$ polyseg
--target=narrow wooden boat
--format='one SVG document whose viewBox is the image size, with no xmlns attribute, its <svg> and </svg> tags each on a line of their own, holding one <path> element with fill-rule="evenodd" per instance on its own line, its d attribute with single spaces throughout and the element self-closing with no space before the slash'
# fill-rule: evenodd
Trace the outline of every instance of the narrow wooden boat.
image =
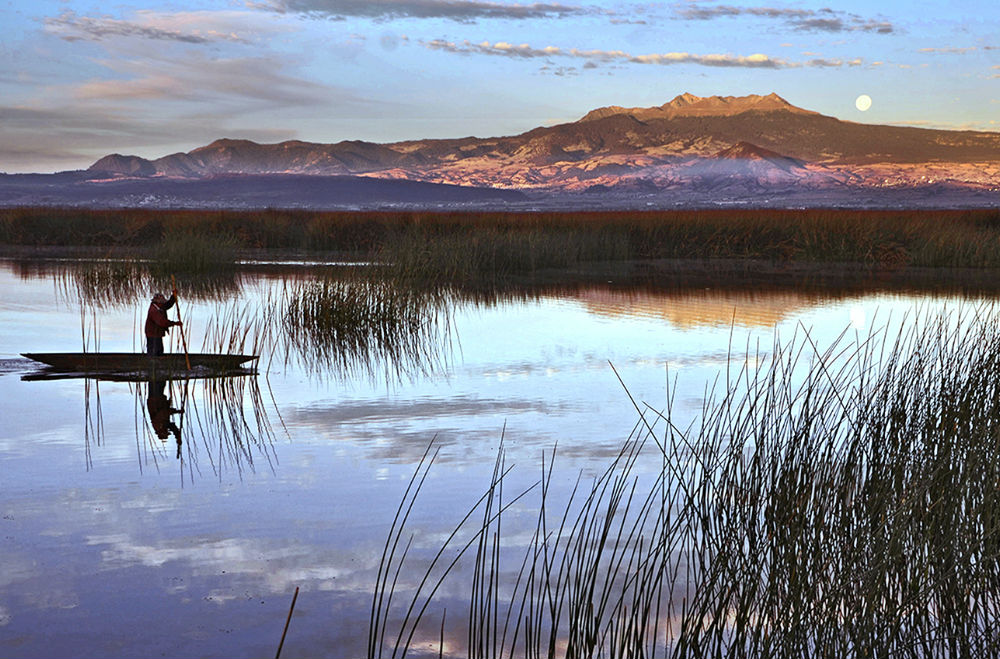
<svg viewBox="0 0 1000 659">
<path fill-rule="evenodd" d="M 153 357 L 140 353 L 22 353 L 22 356 L 47 365 L 52 370 L 64 372 L 89 372 L 112 373 L 153 371 L 166 373 L 188 371 L 188 360 L 192 369 L 222 371 L 239 369 L 249 362 L 257 360 L 259 356 L 203 353 L 192 353 L 186 356 L 182 353 L 174 353 Z"/>
</svg>

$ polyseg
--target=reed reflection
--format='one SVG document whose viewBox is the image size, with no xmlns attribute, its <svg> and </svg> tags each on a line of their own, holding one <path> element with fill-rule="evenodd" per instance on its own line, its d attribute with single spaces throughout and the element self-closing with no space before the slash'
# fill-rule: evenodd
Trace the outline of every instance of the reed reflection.
<svg viewBox="0 0 1000 659">
<path fill-rule="evenodd" d="M 453 307 L 450 300 L 439 292 L 419 290 L 374 277 L 349 276 L 340 278 L 324 278 L 300 283 L 286 290 L 280 322 L 285 360 L 298 360 L 310 373 L 331 374 L 341 378 L 360 377 L 397 382 L 442 371 L 447 367 L 451 353 L 451 322 Z"/>
<path fill-rule="evenodd" d="M 241 480 L 247 473 L 255 473 L 263 463 L 272 473 L 277 462 L 275 448 L 275 425 L 284 425 L 270 392 L 261 391 L 256 372 L 242 371 L 238 374 L 210 377 L 150 377 L 139 374 L 117 375 L 32 373 L 21 377 L 26 381 L 83 379 L 84 439 L 87 471 L 94 469 L 94 448 L 108 446 L 109 426 L 107 416 L 109 396 L 100 389 L 102 384 L 126 382 L 133 398 L 136 457 L 140 474 L 150 467 L 158 470 L 173 459 L 180 464 L 181 484 L 209 474 L 219 480 L 234 472 Z"/>
<path fill-rule="evenodd" d="M 274 445 L 275 434 L 271 419 L 272 415 L 281 421 L 276 408 L 269 412 L 256 376 L 250 374 L 192 380 L 152 380 L 138 383 L 134 390 L 141 419 L 137 418 L 137 440 L 140 446 L 140 468 L 151 461 L 158 467 L 172 434 L 176 444 L 175 458 L 180 464 L 181 483 L 209 475 L 219 480 L 234 472 L 241 480 L 248 473 L 255 473 L 262 463 L 272 472 L 277 463 Z"/>
<path fill-rule="evenodd" d="M 222 301 L 241 294 L 247 279 L 252 273 L 246 268 L 229 267 L 192 272 L 183 270 L 171 271 L 145 258 L 124 257 L 116 258 L 90 258 L 60 259 L 20 259 L 12 262 L 15 272 L 23 279 L 51 278 L 55 284 L 57 293 L 63 302 L 115 308 L 130 306 L 147 297 L 152 291 L 172 289 L 172 275 L 187 298 L 198 301 Z"/>
<path fill-rule="evenodd" d="M 244 277 L 237 271 L 229 271 L 193 274 L 180 273 L 173 281 L 169 274 L 158 274 L 145 263 L 122 261 L 103 261 L 62 269 L 54 275 L 66 300 L 78 300 L 85 304 L 117 307 L 133 305 L 136 300 L 148 297 L 151 291 L 170 290 L 175 284 L 183 291 L 186 298 L 198 301 L 215 301 L 229 299 L 241 294 Z"/>
</svg>

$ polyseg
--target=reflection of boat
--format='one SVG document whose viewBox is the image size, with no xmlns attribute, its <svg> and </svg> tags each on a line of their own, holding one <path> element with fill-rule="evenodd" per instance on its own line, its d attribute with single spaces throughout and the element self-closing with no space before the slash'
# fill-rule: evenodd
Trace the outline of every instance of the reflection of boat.
<svg viewBox="0 0 1000 659">
<path fill-rule="evenodd" d="M 154 357 L 139 353 L 22 353 L 23 356 L 47 365 L 53 370 L 62 372 L 107 373 L 155 372 L 162 374 L 174 373 L 182 374 L 188 371 L 188 362 L 192 369 L 215 371 L 228 371 L 240 369 L 243 364 L 258 359 L 259 356 L 232 354 L 194 353 L 189 354 L 175 353 Z"/>
</svg>

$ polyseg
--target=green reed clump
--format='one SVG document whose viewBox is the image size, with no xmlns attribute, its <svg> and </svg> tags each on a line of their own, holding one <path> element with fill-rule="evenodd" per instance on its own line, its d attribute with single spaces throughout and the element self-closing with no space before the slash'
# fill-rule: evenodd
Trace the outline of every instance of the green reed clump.
<svg viewBox="0 0 1000 659">
<path fill-rule="evenodd" d="M 383 245 L 376 258 L 386 266 L 389 276 L 398 280 L 444 283 L 485 282 L 501 282 L 515 275 L 532 274 L 544 269 L 569 267 L 588 262 L 627 260 L 631 254 L 627 234 L 619 231 L 590 231 L 566 229 L 551 231 L 535 228 L 524 229 L 482 228 L 473 227 L 461 232 L 441 234 L 422 230 L 404 231 Z"/>
<path fill-rule="evenodd" d="M 428 638 L 468 639 L 457 652 L 471 656 L 618 657 L 898 657 L 995 656 L 1000 646 L 1000 406 L 1000 322 L 991 307 L 960 314 L 906 319 L 898 336 L 843 337 L 821 351 L 807 333 L 736 363 L 694 424 L 678 428 L 670 407 L 659 411 L 637 403 L 640 421 L 614 464 L 589 483 L 580 482 L 560 508 L 551 501 L 551 465 L 543 468 L 534 537 L 518 556 L 510 556 L 513 540 L 503 538 L 514 497 L 502 493 L 507 472 L 501 456 L 489 487 L 430 562 L 411 576 L 404 566 L 429 550 L 401 542 L 429 463 L 422 463 L 391 528 L 374 594 L 369 640 L 369 657 L 405 654 L 415 638 Z M 468 616 L 459 618 L 465 631 L 449 632 L 434 603 L 447 578 L 457 578 L 462 560 L 471 561 Z M 662 466 L 653 477 L 642 477 L 636 466 L 658 458 Z"/>
<path fill-rule="evenodd" d="M 220 271 L 194 272 L 179 271 L 176 277 L 144 258 L 125 257 L 58 265 L 51 270 L 63 296 L 68 300 L 103 306 L 124 306 L 148 303 L 153 294 L 161 292 L 169 296 L 171 290 L 176 286 L 182 298 L 200 300 L 218 300 L 238 293 L 242 286 L 244 275 L 235 269 L 224 269 Z"/>
<path fill-rule="evenodd" d="M 288 353 L 298 354 L 309 368 L 329 368 L 342 373 L 363 369 L 373 375 L 380 366 L 390 378 L 407 372 L 432 370 L 446 356 L 442 346 L 447 343 L 449 323 L 447 308 L 434 293 L 401 286 L 379 277 L 349 276 L 341 279 L 331 278 L 302 282 L 287 293 L 281 324 Z"/>
<path fill-rule="evenodd" d="M 112 306 L 144 296 L 148 288 L 148 271 L 139 261 L 132 259 L 109 260 L 86 262 L 74 268 L 63 270 L 62 277 L 64 291 L 68 296 L 93 305 Z"/>
<path fill-rule="evenodd" d="M 167 233 L 151 255 L 150 266 L 154 275 L 167 275 L 176 273 L 199 274 L 233 270 L 236 266 L 239 244 L 233 235 L 200 235 L 193 232 L 181 231 L 172 231 Z"/>
<path fill-rule="evenodd" d="M 80 246 L 148 249 L 159 244 L 196 237 L 208 243 L 191 247 L 224 252 L 228 241 L 235 241 L 237 247 L 335 252 L 342 258 L 369 259 L 381 253 L 383 261 L 400 263 L 423 277 L 482 277 L 603 260 L 674 258 L 691 259 L 742 259 L 805 263 L 853 263 L 881 269 L 907 266 L 1000 268 L 1000 212 L 995 209 L 953 210 L 739 209 L 563 212 L 347 212 L 273 210 L 237 211 L 189 211 L 133 209 L 106 211 L 77 209 L 19 208 L 0 210 L 0 244 L 11 246 Z M 181 246 L 175 260 L 181 264 L 201 258 Z M 406 252 L 417 251 L 407 262 Z"/>
</svg>

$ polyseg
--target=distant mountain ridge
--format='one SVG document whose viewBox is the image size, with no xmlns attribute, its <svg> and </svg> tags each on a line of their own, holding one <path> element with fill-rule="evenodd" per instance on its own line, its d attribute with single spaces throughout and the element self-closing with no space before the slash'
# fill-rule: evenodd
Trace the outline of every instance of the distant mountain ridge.
<svg viewBox="0 0 1000 659">
<path fill-rule="evenodd" d="M 384 144 L 353 140 L 329 144 L 293 140 L 270 145 L 236 139 L 220 139 L 186 153 L 176 153 L 152 160 L 118 154 L 103 157 L 87 169 L 94 177 L 195 178 L 223 175 L 266 175 L 359 176 L 483 187 L 561 192 L 634 187 L 664 189 L 686 184 L 696 186 L 726 176 L 754 191 L 761 187 L 798 188 L 923 186 L 942 183 L 981 190 L 1000 190 L 1000 133 L 938 130 L 853 123 L 797 107 L 774 93 L 765 95 L 700 97 L 685 93 L 660 106 L 645 108 L 606 107 L 595 109 L 578 120 L 503 137 L 414 140 Z"/>
<path fill-rule="evenodd" d="M 751 95 L 741 97 L 725 96 L 699 97 L 685 92 L 661 106 L 648 108 L 625 108 L 618 106 L 610 106 L 593 110 L 583 117 L 580 121 L 589 121 L 603 118 L 617 114 L 627 114 L 643 120 L 658 119 L 667 119 L 680 116 L 731 116 L 751 111 L 774 111 L 778 110 L 801 114 L 818 115 L 818 113 L 796 107 L 774 93 L 765 96 Z"/>
<path fill-rule="evenodd" d="M 96 179 L 86 172 L 63 172 L 58 174 L 0 175 L 0 207 L 23 206 L 72 206 L 96 208 L 146 207 L 155 208 L 298 208 L 307 209 L 450 208 L 504 206 L 525 201 L 527 196 L 519 191 L 353 176 L 318 176 L 295 174 L 223 174 L 194 178 L 158 177 L 128 177 Z"/>
</svg>

